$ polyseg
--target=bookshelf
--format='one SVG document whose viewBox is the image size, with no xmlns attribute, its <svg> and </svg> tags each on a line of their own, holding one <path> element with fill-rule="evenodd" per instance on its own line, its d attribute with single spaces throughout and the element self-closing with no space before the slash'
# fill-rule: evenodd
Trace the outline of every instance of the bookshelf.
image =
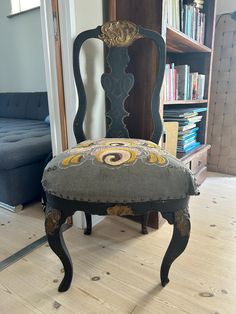
<svg viewBox="0 0 236 314">
<path fill-rule="evenodd" d="M 210 96 L 210 89 L 212 61 L 212 53 L 214 37 L 215 13 L 216 0 L 205 0 L 203 11 L 205 14 L 205 25 L 204 44 L 199 43 L 182 32 L 167 24 L 167 0 L 104 0 L 104 4 L 105 20 L 114 20 L 123 19 L 132 21 L 137 24 L 158 31 L 166 41 L 167 55 L 167 62 L 179 65 L 189 65 L 192 72 L 197 72 L 205 75 L 205 89 L 203 99 L 189 100 L 172 100 L 166 101 L 162 96 L 162 101 L 160 109 L 161 113 L 167 108 L 178 108 L 179 106 L 200 107 L 205 107 L 209 108 Z M 130 54 L 133 58 L 128 68 L 135 76 L 136 81 L 132 92 L 127 100 L 126 106 L 131 115 L 126 121 L 131 137 L 148 138 L 152 131 L 151 113 L 148 105 L 150 102 L 150 95 L 153 88 L 153 84 L 155 77 L 154 69 L 158 67 L 156 63 L 156 50 L 152 43 L 144 40 L 138 41 L 130 48 Z M 194 150 L 179 157 L 194 173 L 200 185 L 206 177 L 207 167 L 207 152 L 210 147 L 206 142 L 207 134 L 208 111 L 203 113 L 203 117 L 199 124 L 198 141 L 202 144 Z"/>
</svg>

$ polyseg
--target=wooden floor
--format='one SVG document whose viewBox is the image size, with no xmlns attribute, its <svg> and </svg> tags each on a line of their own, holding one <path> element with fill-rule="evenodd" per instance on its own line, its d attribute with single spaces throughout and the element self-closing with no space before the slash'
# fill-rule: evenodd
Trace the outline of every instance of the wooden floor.
<svg viewBox="0 0 236 314">
<path fill-rule="evenodd" d="M 54 313 L 103 313 L 141 314 L 139 313 L 174 314 L 186 313 L 193 314 L 236 314 L 236 177 L 228 177 L 221 175 L 211 174 L 202 187 L 201 196 L 192 198 L 191 203 L 192 232 L 189 245 L 181 257 L 174 263 L 170 273 L 170 282 L 164 289 L 160 285 L 159 272 L 161 261 L 171 236 L 172 228 L 167 223 L 158 231 L 150 232 L 148 236 L 139 235 L 139 226 L 128 220 L 117 218 L 107 218 L 95 227 L 93 235 L 89 237 L 84 236 L 81 231 L 74 228 L 69 229 L 65 234 L 66 241 L 74 264 L 74 277 L 71 289 L 65 293 L 57 293 L 57 287 L 63 275 L 62 267 L 56 256 L 52 253 L 46 244 L 18 262 L 0 273 L 0 313 L 8 314 L 43 313 L 47 314 Z"/>
<path fill-rule="evenodd" d="M 14 213 L 0 207 L 0 261 L 8 257 L 33 242 L 45 235 L 44 224 L 44 214 L 42 210 L 41 203 L 37 202 L 38 203 L 33 203 L 27 206 L 21 211 L 17 213 Z"/>
</svg>

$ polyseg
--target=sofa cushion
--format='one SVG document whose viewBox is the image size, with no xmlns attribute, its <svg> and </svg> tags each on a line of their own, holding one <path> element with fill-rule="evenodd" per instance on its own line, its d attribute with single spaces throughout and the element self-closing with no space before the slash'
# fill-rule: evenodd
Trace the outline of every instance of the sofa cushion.
<svg viewBox="0 0 236 314">
<path fill-rule="evenodd" d="M 51 152 L 51 147 L 50 128 L 48 124 L 43 121 L 32 120 L 16 119 L 0 118 L 0 163 L 0 170 L 4 170 L 11 169 L 29 164 L 36 162 L 45 158 L 45 156 Z"/>
<path fill-rule="evenodd" d="M 7 118 L 23 119 L 44 120 L 48 113 L 48 107 L 47 92 L 34 92 L 32 93 L 28 92 L 26 93 L 0 93 L 0 117 Z"/>
<path fill-rule="evenodd" d="M 85 141 L 76 146 L 68 151 L 62 153 L 50 161 L 44 172 L 42 184 L 46 192 L 65 199 L 90 202 L 121 203 L 155 201 L 186 198 L 189 195 L 199 194 L 196 183 L 193 175 L 190 170 L 185 167 L 183 163 L 162 149 L 154 143 L 149 141 L 133 139 L 122 139 L 103 139 L 92 141 Z"/>
</svg>

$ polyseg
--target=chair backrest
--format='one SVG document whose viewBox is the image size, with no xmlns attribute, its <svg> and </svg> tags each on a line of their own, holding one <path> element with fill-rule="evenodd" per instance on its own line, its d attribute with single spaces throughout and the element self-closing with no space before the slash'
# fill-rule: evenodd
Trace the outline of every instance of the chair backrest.
<svg viewBox="0 0 236 314">
<path fill-rule="evenodd" d="M 160 92 L 163 80 L 165 67 L 165 42 L 159 33 L 142 27 L 128 21 L 112 21 L 106 23 L 102 26 L 80 33 L 76 38 L 74 42 L 73 53 L 73 63 L 74 73 L 79 99 L 79 107 L 74 122 L 74 133 L 78 143 L 86 139 L 83 130 L 83 124 L 86 112 L 87 103 L 85 90 L 81 75 L 79 58 L 81 47 L 85 41 L 91 38 L 101 39 L 107 47 L 107 55 L 106 59 L 109 67 L 109 72 L 102 75 L 101 80 L 102 85 L 105 91 L 106 96 L 110 102 L 110 108 L 106 115 L 108 123 L 107 128 L 106 137 L 110 138 L 112 137 L 125 138 L 129 137 L 129 133 L 123 119 L 130 114 L 125 109 L 125 101 L 134 84 L 134 78 L 133 74 L 125 72 L 130 60 L 128 53 L 128 47 L 132 45 L 137 39 L 147 38 L 153 41 L 158 50 L 157 59 L 158 69 L 152 97 L 151 106 L 153 129 L 151 140 L 158 143 L 162 134 L 163 127 L 159 112 Z"/>
</svg>

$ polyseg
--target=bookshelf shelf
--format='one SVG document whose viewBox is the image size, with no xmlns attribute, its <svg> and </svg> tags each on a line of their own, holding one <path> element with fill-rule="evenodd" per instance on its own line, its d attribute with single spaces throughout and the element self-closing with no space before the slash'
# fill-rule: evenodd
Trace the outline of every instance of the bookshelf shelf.
<svg viewBox="0 0 236 314">
<path fill-rule="evenodd" d="M 166 31 L 166 35 L 167 51 L 170 52 L 177 53 L 198 52 L 211 53 L 211 49 L 208 47 L 204 45 L 199 44 L 198 42 L 192 39 L 183 33 L 169 26 L 167 26 Z"/>
<path fill-rule="evenodd" d="M 206 99 L 202 99 L 204 100 L 180 100 L 166 101 L 162 104 L 167 105 L 193 105 L 191 104 L 196 105 L 208 103 L 208 100 Z"/>
</svg>

